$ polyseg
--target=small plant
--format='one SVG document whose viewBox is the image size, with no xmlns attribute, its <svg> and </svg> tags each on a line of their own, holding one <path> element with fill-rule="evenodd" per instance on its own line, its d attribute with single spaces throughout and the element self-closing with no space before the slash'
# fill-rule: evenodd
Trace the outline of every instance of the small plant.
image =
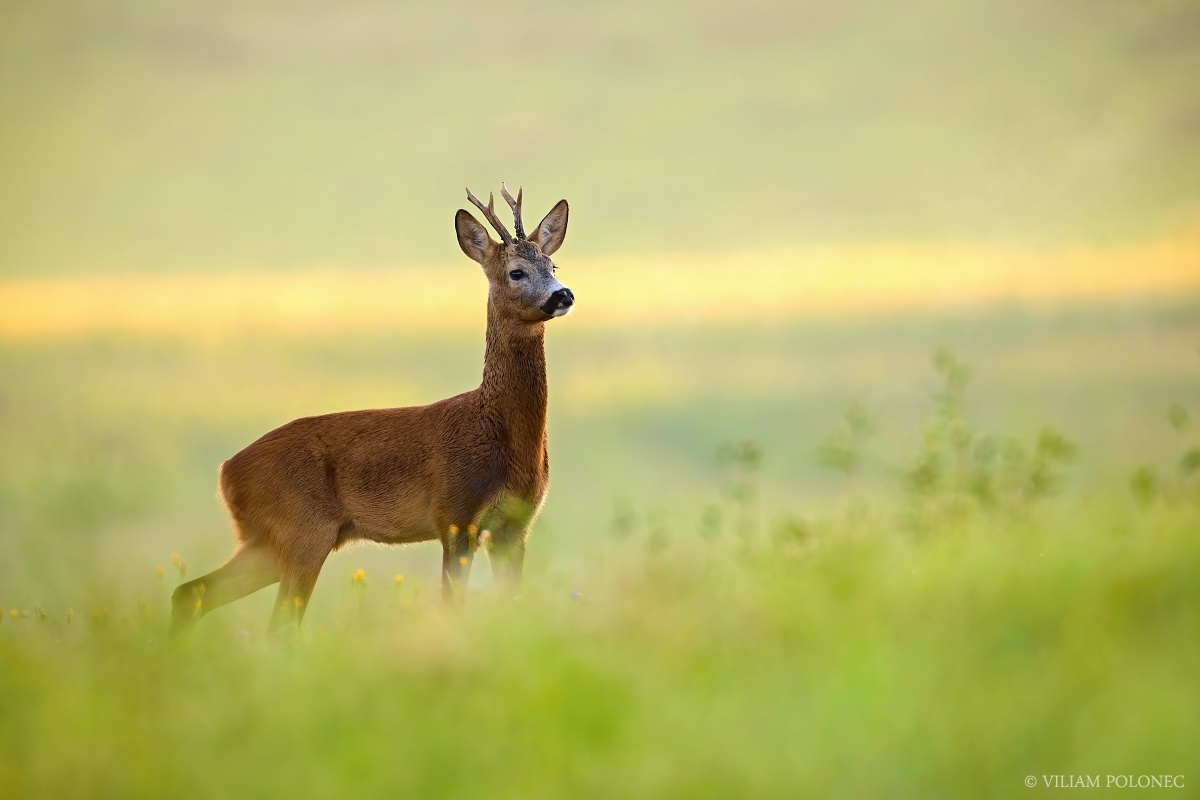
<svg viewBox="0 0 1200 800">
<path fill-rule="evenodd" d="M 700 523 L 700 534 L 705 540 L 712 541 L 718 538 L 722 532 L 724 521 L 724 515 L 721 506 L 717 504 L 709 504 L 704 510 L 701 516 Z"/>
<path fill-rule="evenodd" d="M 751 440 L 743 440 L 735 443 L 727 443 L 720 446 L 717 453 L 718 462 L 725 471 L 725 493 L 735 507 L 735 530 L 743 541 L 750 541 L 756 537 L 759 529 L 760 502 L 759 473 L 764 452 L 759 444 Z"/>
<path fill-rule="evenodd" d="M 1044 427 L 1030 448 L 1011 435 L 994 435 L 976 431 L 965 415 L 965 393 L 971 377 L 970 368 L 944 347 L 936 352 L 933 363 L 943 382 L 935 397 L 935 411 L 923 427 L 920 448 L 906 472 L 904 482 L 909 501 L 911 521 L 918 527 L 926 527 L 940 520 L 958 518 L 977 510 L 998 509 L 1015 512 L 1060 490 L 1063 483 L 1063 468 L 1075 458 L 1076 444 L 1054 428 Z"/>
<path fill-rule="evenodd" d="M 633 507 L 628 498 L 619 497 L 614 499 L 613 506 L 613 516 L 610 529 L 614 538 L 623 540 L 630 538 L 636 531 L 636 515 Z"/>
<path fill-rule="evenodd" d="M 878 428 L 874 419 L 860 403 L 854 402 L 843 411 L 842 427 L 827 436 L 818 449 L 818 463 L 822 466 L 842 473 L 848 481 L 856 481 L 862 473 L 866 460 L 868 443 L 877 433 Z"/>
<path fill-rule="evenodd" d="M 815 540 L 816 536 L 811 524 L 802 518 L 794 516 L 788 516 L 779 521 L 773 529 L 773 537 L 776 546 L 787 552 L 799 552 Z"/>
<path fill-rule="evenodd" d="M 647 513 L 647 523 L 648 529 L 644 544 L 648 553 L 657 554 L 666 550 L 670 543 L 670 532 L 668 524 L 669 518 L 665 511 L 660 506 L 652 509 Z"/>
<path fill-rule="evenodd" d="M 1134 497 L 1141 505 L 1148 506 L 1160 499 L 1168 503 L 1187 501 L 1200 503 L 1200 445 L 1185 443 L 1183 451 L 1176 461 L 1174 468 L 1162 472 L 1150 465 L 1142 465 L 1131 474 L 1129 484 Z M 1180 403 L 1172 403 L 1167 410 L 1167 421 L 1181 437 L 1190 437 L 1191 416 Z"/>
</svg>

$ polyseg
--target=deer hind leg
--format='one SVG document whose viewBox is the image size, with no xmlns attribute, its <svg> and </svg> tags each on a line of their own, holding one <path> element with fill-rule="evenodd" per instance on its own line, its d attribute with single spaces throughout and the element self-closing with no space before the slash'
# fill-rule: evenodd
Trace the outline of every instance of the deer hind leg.
<svg viewBox="0 0 1200 800">
<path fill-rule="evenodd" d="M 201 577 L 180 585 L 172 595 L 172 632 L 176 633 L 187 629 L 199 618 L 210 611 L 261 589 L 280 580 L 280 573 L 273 555 L 267 547 L 260 545 L 243 545 L 223 566 Z"/>
<path fill-rule="evenodd" d="M 293 623 L 297 628 L 302 620 L 321 570 L 325 561 L 337 542 L 338 525 L 334 524 L 323 528 L 318 535 L 305 539 L 302 547 L 294 548 L 280 556 L 284 564 L 277 598 L 268 627 L 268 632 L 272 634 L 278 633 Z"/>
</svg>

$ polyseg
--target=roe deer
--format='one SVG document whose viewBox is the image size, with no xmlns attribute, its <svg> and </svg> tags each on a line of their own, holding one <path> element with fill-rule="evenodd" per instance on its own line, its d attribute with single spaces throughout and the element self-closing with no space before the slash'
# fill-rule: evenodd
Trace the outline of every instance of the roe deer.
<svg viewBox="0 0 1200 800">
<path fill-rule="evenodd" d="M 574 294 L 557 280 L 551 256 L 561 247 L 568 225 L 568 203 L 561 199 L 527 238 L 521 216 L 522 190 L 515 200 L 502 184 L 501 194 L 513 210 L 516 236 L 511 235 L 497 215 L 491 194 L 486 207 L 467 189 L 467 196 L 501 236 L 497 243 L 470 213 L 460 209 L 455 216 L 456 239 L 465 254 L 481 265 L 489 283 L 485 355 L 481 386 L 476 389 L 426 406 L 354 411 L 298 419 L 270 432 L 220 465 L 219 490 L 236 529 L 240 545 L 228 562 L 215 571 L 179 586 L 173 594 L 172 630 L 185 629 L 206 612 L 279 581 L 280 589 L 268 629 L 274 632 L 294 621 L 298 626 L 327 555 L 349 541 L 364 540 L 395 544 L 441 540 L 443 595 L 450 600 L 466 582 L 481 530 L 491 531 L 489 558 L 497 584 L 512 592 L 520 582 L 527 535 L 548 489 L 547 388 L 543 324 L 572 310 Z"/>
</svg>

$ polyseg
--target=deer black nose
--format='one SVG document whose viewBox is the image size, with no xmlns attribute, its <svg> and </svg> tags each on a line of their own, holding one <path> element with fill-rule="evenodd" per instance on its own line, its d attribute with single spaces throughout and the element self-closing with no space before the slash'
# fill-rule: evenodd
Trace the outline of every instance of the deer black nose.
<svg viewBox="0 0 1200 800">
<path fill-rule="evenodd" d="M 570 308 L 574 302 L 573 294 L 570 289 L 563 287 L 553 292 L 542 306 L 542 311 L 548 314 L 553 314 L 556 310 Z"/>
</svg>

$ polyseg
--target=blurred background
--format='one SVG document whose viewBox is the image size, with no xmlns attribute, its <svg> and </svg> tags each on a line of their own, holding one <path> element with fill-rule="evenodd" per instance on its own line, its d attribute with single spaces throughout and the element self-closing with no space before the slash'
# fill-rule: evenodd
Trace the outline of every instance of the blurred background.
<svg viewBox="0 0 1200 800">
<path fill-rule="evenodd" d="M 980 420 L 1028 437 L 1050 423 L 1081 444 L 1073 480 L 1097 492 L 1124 486 L 1131 468 L 1173 446 L 1165 408 L 1197 394 L 1200 347 L 1200 10 L 1194 2 L 1077 0 L 631 3 L 75 2 L 8 2 L 0 3 L 0 578 L 11 605 L 109 592 L 179 552 L 200 572 L 220 564 L 233 542 L 214 491 L 217 463 L 290 418 L 352 408 L 427 403 L 478 385 L 486 283 L 457 247 L 451 221 L 468 185 L 478 194 L 523 184 L 531 220 L 566 196 L 573 212 L 559 273 L 579 298 L 576 314 L 549 326 L 553 487 L 530 552 L 532 572 L 567 568 L 585 542 L 631 526 L 685 539 L 698 528 L 705 498 L 723 492 L 722 444 L 760 442 L 763 524 L 837 503 L 847 487 L 818 463 L 818 447 L 855 400 L 877 421 L 877 459 L 863 477 L 884 476 L 914 447 L 937 380 L 929 357 L 944 345 L 974 368 L 968 401 Z M 328 569 L 405 570 L 434 583 L 438 549 L 338 553 Z"/>
<path fill-rule="evenodd" d="M 568 197 L 577 211 L 571 257 L 738 250 L 808 243 L 943 241 L 1111 244 L 1196 230 L 1200 126 L 1197 9 L 1185 0 L 1140 3 L 1076 0 L 852 2 L 461 3 L 257 2 L 5 2 L 0 33 L 3 179 L 0 194 L 0 267 L 7 276 L 274 270 L 457 263 L 458 253 L 446 232 L 466 182 L 483 192 L 503 181 L 527 186 L 532 204 Z"/>
</svg>

